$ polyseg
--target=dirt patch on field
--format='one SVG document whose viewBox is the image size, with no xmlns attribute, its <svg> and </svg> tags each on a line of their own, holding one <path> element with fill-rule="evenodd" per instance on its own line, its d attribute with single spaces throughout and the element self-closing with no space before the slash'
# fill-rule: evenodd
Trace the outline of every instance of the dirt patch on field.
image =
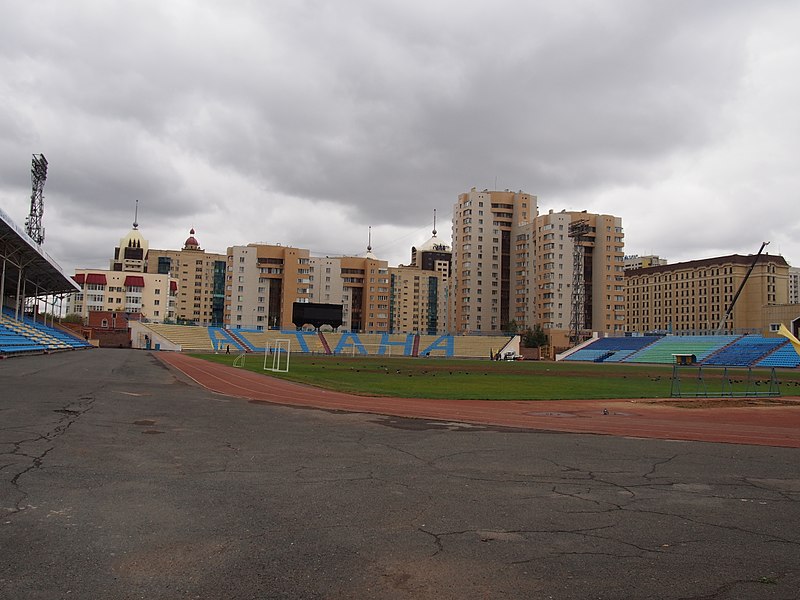
<svg viewBox="0 0 800 600">
<path fill-rule="evenodd" d="M 647 403 L 654 404 L 667 405 L 682 408 L 725 408 L 748 407 L 791 406 L 800 406 L 800 402 L 796 399 L 770 398 L 718 398 L 714 399 L 702 398 L 697 399 L 662 400 Z"/>
</svg>

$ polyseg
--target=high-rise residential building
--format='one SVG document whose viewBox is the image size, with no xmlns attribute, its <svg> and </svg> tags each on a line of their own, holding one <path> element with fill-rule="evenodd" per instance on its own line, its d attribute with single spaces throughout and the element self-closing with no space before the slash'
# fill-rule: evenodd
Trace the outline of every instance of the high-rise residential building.
<svg viewBox="0 0 800 600">
<path fill-rule="evenodd" d="M 759 256 L 755 265 L 753 256 L 732 255 L 625 271 L 627 294 L 627 325 L 630 332 L 708 333 L 721 329 L 726 331 L 745 332 L 752 331 L 765 332 L 769 330 L 768 308 L 787 304 L 789 267 L 782 256 L 764 254 Z M 729 318 L 724 318 L 748 271 L 753 263 L 753 269 L 737 300 Z"/>
<path fill-rule="evenodd" d="M 550 212 L 534 218 L 532 230 L 534 264 L 528 296 L 528 323 L 540 325 L 551 338 L 551 344 L 557 347 L 568 346 L 571 332 L 584 336 L 589 332 L 599 332 L 604 334 L 625 332 L 624 235 L 621 218 L 612 215 L 570 211 Z"/>
<path fill-rule="evenodd" d="M 472 188 L 469 192 L 460 194 L 453 210 L 452 233 L 452 262 L 450 282 L 450 329 L 452 333 L 497 332 L 507 329 L 516 315 L 512 291 L 512 272 L 519 270 L 515 268 L 515 242 L 520 235 L 530 235 L 530 224 L 537 213 L 536 196 L 522 192 L 478 190 Z"/>
<path fill-rule="evenodd" d="M 800 304 L 800 267 L 789 267 L 788 272 L 788 302 L 791 304 Z"/>
<path fill-rule="evenodd" d="M 448 291 L 452 252 L 450 246 L 438 238 L 434 222 L 433 236 L 421 246 L 411 248 L 411 264 L 389 268 L 391 284 L 391 332 L 397 333 L 444 334 L 448 332 Z"/>
<path fill-rule="evenodd" d="M 227 248 L 227 269 L 225 287 L 225 323 L 234 329 L 262 330 L 272 328 L 292 328 L 292 308 L 294 302 L 308 302 L 310 297 L 309 288 L 310 279 L 309 250 L 286 246 L 259 244 L 250 244 L 246 246 L 235 246 Z"/>
<path fill-rule="evenodd" d="M 368 247 L 367 255 L 363 257 L 341 257 L 341 274 L 343 282 L 343 299 L 344 305 L 343 318 L 348 330 L 355 332 L 380 333 L 389 331 L 390 289 L 388 262 L 376 258 Z"/>
<path fill-rule="evenodd" d="M 577 321 L 582 336 L 591 331 L 608 333 L 623 332 L 625 327 L 624 268 L 624 234 L 621 218 L 611 215 L 566 211 L 538 214 L 536 197 L 522 192 L 477 191 L 473 188 L 469 193 L 460 195 L 454 210 L 453 225 L 453 262 L 451 282 L 451 330 L 458 333 L 500 331 L 542 326 L 554 347 L 568 347 L 576 309 L 580 317 Z M 580 225 L 580 238 L 569 235 L 573 224 Z"/>
<path fill-rule="evenodd" d="M 389 330 L 389 289 L 388 262 L 377 259 L 369 250 L 365 257 L 310 257 L 310 250 L 276 245 L 252 244 L 228 248 L 225 300 L 225 321 L 234 329 L 294 328 L 292 311 L 294 302 L 316 302 L 343 305 L 343 330 L 359 332 L 382 332 Z"/>
<path fill-rule="evenodd" d="M 370 253 L 365 257 L 310 257 L 309 261 L 311 272 L 309 287 L 309 302 L 342 305 L 342 331 L 367 332 L 379 332 L 388 331 L 389 306 L 388 263 L 377 259 Z"/>
<path fill-rule="evenodd" d="M 191 323 L 204 326 L 222 326 L 224 318 L 225 279 L 226 275 L 227 255 L 204 251 L 195 237 L 195 231 L 193 227 L 180 250 L 165 250 L 149 249 L 146 262 L 146 269 L 148 273 L 171 274 L 178 282 L 176 312 L 175 316 L 178 323 Z"/>
<path fill-rule="evenodd" d="M 645 268 L 653 266 L 660 266 L 667 265 L 668 261 L 656 255 L 645 255 L 641 256 L 637 255 L 624 256 L 624 269 L 636 269 Z"/>
</svg>

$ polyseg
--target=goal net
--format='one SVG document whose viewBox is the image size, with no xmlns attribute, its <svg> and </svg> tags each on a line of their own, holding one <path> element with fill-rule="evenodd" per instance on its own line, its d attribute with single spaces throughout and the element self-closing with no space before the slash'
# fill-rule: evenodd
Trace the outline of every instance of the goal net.
<svg viewBox="0 0 800 600">
<path fill-rule="evenodd" d="M 275 339 L 265 348 L 264 369 L 274 372 L 289 372 L 290 346 L 290 339 Z"/>
</svg>

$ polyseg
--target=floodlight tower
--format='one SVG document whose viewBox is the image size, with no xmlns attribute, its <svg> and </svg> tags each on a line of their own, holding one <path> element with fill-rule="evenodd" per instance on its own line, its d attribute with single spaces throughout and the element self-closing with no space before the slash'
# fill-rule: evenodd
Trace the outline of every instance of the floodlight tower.
<svg viewBox="0 0 800 600">
<path fill-rule="evenodd" d="M 45 232 L 42 222 L 43 211 L 44 207 L 43 200 L 43 190 L 47 175 L 47 168 L 48 162 L 43 154 L 35 155 L 34 153 L 32 161 L 31 172 L 32 189 L 30 213 L 25 222 L 26 232 L 36 243 L 40 245 L 44 242 Z"/>
<path fill-rule="evenodd" d="M 586 324 L 586 303 L 584 266 L 585 244 L 590 241 L 588 234 L 591 230 L 588 219 L 580 219 L 569 224 L 568 229 L 568 236 L 573 242 L 573 275 L 571 301 L 570 343 L 574 345 L 580 343 Z"/>
</svg>

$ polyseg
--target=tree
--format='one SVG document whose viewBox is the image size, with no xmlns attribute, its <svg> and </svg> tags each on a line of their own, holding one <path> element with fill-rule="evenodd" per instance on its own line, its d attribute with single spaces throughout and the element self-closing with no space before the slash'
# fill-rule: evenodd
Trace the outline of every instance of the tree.
<svg viewBox="0 0 800 600">
<path fill-rule="evenodd" d="M 71 313 L 62 318 L 62 322 L 71 323 L 83 324 L 83 318 L 80 314 L 76 313 Z"/>
<path fill-rule="evenodd" d="M 536 324 L 533 329 L 529 328 L 522 333 L 522 346 L 529 348 L 539 348 L 548 345 L 548 338 L 540 325 Z"/>
</svg>

